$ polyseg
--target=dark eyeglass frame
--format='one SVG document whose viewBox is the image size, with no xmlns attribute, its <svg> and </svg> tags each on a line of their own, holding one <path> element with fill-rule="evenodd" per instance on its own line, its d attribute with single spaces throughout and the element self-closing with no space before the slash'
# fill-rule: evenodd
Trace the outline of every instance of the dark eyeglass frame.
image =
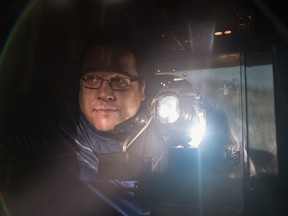
<svg viewBox="0 0 288 216">
<path fill-rule="evenodd" d="M 81 78 L 82 82 L 81 83 L 83 87 L 90 89 L 99 89 L 102 85 L 104 81 L 108 81 L 109 86 L 112 90 L 119 91 L 125 91 L 129 89 L 131 85 L 131 82 L 140 81 L 143 79 L 140 77 L 120 77 L 122 76 L 112 77 L 107 79 L 103 79 L 102 77 L 95 75 L 83 75 Z M 123 88 L 116 88 L 111 85 L 111 80 L 112 82 L 113 78 L 120 78 L 125 80 L 129 80 L 129 85 L 127 87 Z M 96 78 L 101 80 L 99 87 L 93 87 L 85 85 L 86 83 L 87 85 L 87 78 L 89 78 L 90 77 L 96 77 Z"/>
</svg>

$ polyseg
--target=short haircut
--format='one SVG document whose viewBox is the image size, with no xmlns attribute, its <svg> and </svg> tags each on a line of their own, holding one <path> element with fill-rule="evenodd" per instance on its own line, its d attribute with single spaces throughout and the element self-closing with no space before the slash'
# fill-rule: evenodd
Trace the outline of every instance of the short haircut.
<svg viewBox="0 0 288 216">
<path fill-rule="evenodd" d="M 82 66 L 86 53 L 91 49 L 98 46 L 105 47 L 105 46 L 116 47 L 126 49 L 132 52 L 136 59 L 136 64 L 139 76 L 145 79 L 152 73 L 153 69 L 153 64 L 151 59 L 146 49 L 143 45 L 143 42 L 137 36 L 137 34 L 126 31 L 127 32 L 116 30 L 105 30 L 107 31 L 102 30 L 94 34 L 87 42 L 83 50 L 80 61 L 80 66 Z"/>
</svg>

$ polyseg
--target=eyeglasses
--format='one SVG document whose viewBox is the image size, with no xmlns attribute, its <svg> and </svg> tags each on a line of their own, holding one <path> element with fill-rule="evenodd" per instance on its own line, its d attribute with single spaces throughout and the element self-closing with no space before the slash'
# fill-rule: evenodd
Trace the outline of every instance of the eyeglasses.
<svg viewBox="0 0 288 216">
<path fill-rule="evenodd" d="M 119 91 L 128 90 L 130 87 L 132 82 L 141 80 L 141 78 L 137 77 L 130 78 L 126 77 L 115 76 L 107 79 L 104 79 L 96 75 L 83 75 L 85 76 L 81 77 L 82 82 L 81 83 L 83 87 L 91 89 L 99 89 L 104 81 L 108 81 L 108 83 L 111 89 L 114 90 Z"/>
</svg>

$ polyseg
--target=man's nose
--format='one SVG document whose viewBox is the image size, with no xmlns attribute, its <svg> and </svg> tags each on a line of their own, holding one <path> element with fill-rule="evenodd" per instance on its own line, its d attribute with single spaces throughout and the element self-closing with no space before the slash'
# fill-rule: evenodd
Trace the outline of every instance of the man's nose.
<svg viewBox="0 0 288 216">
<path fill-rule="evenodd" d="M 110 100 L 114 101 L 115 99 L 114 92 L 112 88 L 111 88 L 108 80 L 103 80 L 101 85 L 99 89 L 98 90 L 98 99 L 101 99 L 106 101 L 107 100 L 109 101 Z"/>
</svg>

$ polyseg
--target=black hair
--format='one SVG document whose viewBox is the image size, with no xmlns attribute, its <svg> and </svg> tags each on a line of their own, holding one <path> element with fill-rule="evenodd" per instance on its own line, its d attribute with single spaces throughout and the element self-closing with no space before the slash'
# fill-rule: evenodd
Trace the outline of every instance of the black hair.
<svg viewBox="0 0 288 216">
<path fill-rule="evenodd" d="M 153 62 L 144 45 L 145 43 L 138 37 L 136 33 L 132 31 L 114 30 L 108 29 L 110 30 L 102 30 L 95 33 L 89 38 L 83 49 L 82 54 L 80 60 L 80 69 L 82 65 L 86 54 L 91 48 L 98 46 L 105 46 L 116 47 L 126 49 L 132 52 L 136 58 L 136 62 L 138 73 L 138 75 L 144 79 L 146 79 L 152 74 L 153 70 Z"/>
</svg>

